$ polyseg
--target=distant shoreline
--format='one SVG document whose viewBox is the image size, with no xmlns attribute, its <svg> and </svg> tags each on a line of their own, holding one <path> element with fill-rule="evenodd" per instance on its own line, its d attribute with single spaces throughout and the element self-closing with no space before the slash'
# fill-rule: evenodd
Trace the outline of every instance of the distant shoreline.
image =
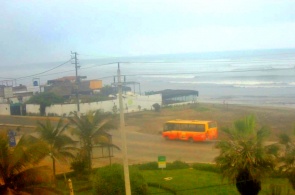
<svg viewBox="0 0 295 195">
<path fill-rule="evenodd" d="M 259 107 L 264 108 L 264 107 L 269 108 L 280 108 L 295 109 L 295 104 L 293 103 L 287 104 L 289 103 L 262 103 L 257 101 L 256 103 L 254 99 L 253 99 L 250 101 L 241 101 L 233 99 L 225 99 L 219 98 L 221 99 L 215 98 L 198 98 L 197 102 L 202 103 L 211 104 L 228 105 L 247 106 Z"/>
</svg>

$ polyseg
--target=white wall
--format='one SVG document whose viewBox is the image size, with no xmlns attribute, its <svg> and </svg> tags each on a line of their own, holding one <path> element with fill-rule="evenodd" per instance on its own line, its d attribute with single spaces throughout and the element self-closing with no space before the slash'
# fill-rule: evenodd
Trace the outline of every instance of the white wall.
<svg viewBox="0 0 295 195">
<path fill-rule="evenodd" d="M 27 115 L 34 114 L 35 115 L 39 115 L 40 113 L 40 105 L 36 104 L 26 104 L 26 111 Z"/>
<path fill-rule="evenodd" d="M 144 96 L 133 94 L 124 95 L 126 94 L 123 95 L 123 102 L 124 112 L 135 112 L 146 109 L 151 110 L 153 104 L 157 103 L 161 105 L 162 101 L 162 95 L 160 94 L 152 95 L 148 96 Z M 83 114 L 87 113 L 88 111 L 101 109 L 105 112 L 113 112 L 113 108 L 115 104 L 116 105 L 119 112 L 119 102 L 118 98 L 114 100 L 113 100 L 97 102 L 87 103 L 80 104 L 80 113 Z M 46 115 L 56 115 L 60 116 L 64 115 L 68 116 L 71 112 L 77 111 L 77 105 L 75 104 L 57 104 L 49 107 L 46 107 Z M 40 113 L 39 107 L 32 106 L 28 103 L 26 108 L 27 113 L 36 113 L 36 112 Z M 140 110 L 139 108 L 140 105 Z"/>
<path fill-rule="evenodd" d="M 0 115 L 10 115 L 10 104 L 0 104 Z"/>
</svg>

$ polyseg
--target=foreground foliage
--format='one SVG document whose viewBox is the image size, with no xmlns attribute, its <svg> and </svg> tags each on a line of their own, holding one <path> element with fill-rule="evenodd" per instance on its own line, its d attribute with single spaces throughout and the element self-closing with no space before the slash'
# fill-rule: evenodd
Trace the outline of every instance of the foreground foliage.
<svg viewBox="0 0 295 195">
<path fill-rule="evenodd" d="M 149 187 L 149 193 L 151 194 L 172 195 L 170 194 L 185 195 L 238 195 L 239 193 L 236 189 L 235 185 L 221 180 L 220 174 L 213 171 L 206 171 L 191 169 L 185 169 L 167 170 L 149 170 L 141 171 Z M 260 191 L 259 195 L 268 195 L 273 194 L 273 187 L 280 188 L 281 190 L 281 195 L 289 195 L 294 194 L 291 187 L 288 182 L 286 178 L 265 178 L 261 184 L 263 189 Z"/>
<path fill-rule="evenodd" d="M 64 162 L 68 159 L 72 159 L 75 157 L 73 153 L 77 151 L 77 148 L 73 146 L 77 143 L 68 135 L 64 133 L 68 128 L 68 124 L 63 125 L 63 120 L 62 118 L 58 121 L 57 125 L 53 125 L 49 119 L 47 119 L 45 123 L 37 122 L 37 132 L 39 136 L 40 139 L 46 143 L 49 151 L 48 155 L 51 157 L 52 160 L 53 172 L 54 177 L 55 175 L 56 160 Z"/>
<path fill-rule="evenodd" d="M 216 148 L 220 149 L 220 154 L 215 160 L 222 173 L 223 177 L 226 177 L 235 184 L 241 195 L 257 195 L 261 189 L 261 180 L 264 175 L 271 172 L 275 166 L 277 147 L 273 146 L 265 146 L 264 140 L 269 135 L 268 129 L 264 127 L 256 131 L 256 124 L 254 116 L 249 116 L 234 123 L 234 129 L 223 129 L 227 136 L 227 139 L 221 141 L 216 144 Z"/>
<path fill-rule="evenodd" d="M 186 163 L 182 161 L 178 160 L 177 160 L 170 163 L 166 163 L 166 168 L 164 169 L 169 170 L 181 169 L 185 169 L 189 168 L 189 164 Z M 149 162 L 147 163 L 140 164 L 138 165 L 134 165 L 140 170 L 159 170 L 158 166 L 158 162 Z"/>
<path fill-rule="evenodd" d="M 0 194 L 18 194 L 31 193 L 37 190 L 41 193 L 48 191 L 54 191 L 54 189 L 49 187 L 40 187 L 40 184 L 47 182 L 47 183 L 52 181 L 52 177 L 51 170 L 47 167 L 37 165 L 48 153 L 47 147 L 44 143 L 33 137 L 29 135 L 25 135 L 19 140 L 18 144 L 14 147 L 9 147 L 7 136 L 4 132 L 0 136 L 0 178 L 1 182 L 0 187 Z"/>
<path fill-rule="evenodd" d="M 292 140 L 291 136 L 290 136 L 286 134 L 281 134 L 279 138 L 280 138 L 280 142 L 284 147 L 283 155 L 281 156 L 280 161 L 283 164 L 280 166 L 280 170 L 288 177 L 289 181 L 292 185 L 292 186 L 295 191 L 295 144 L 294 140 Z M 295 131 L 294 129 L 294 133 L 295 135 Z"/>
<path fill-rule="evenodd" d="M 112 144 L 107 133 L 105 132 L 116 127 L 114 122 L 113 121 L 113 117 L 111 114 L 107 113 L 103 113 L 102 111 L 98 110 L 93 112 L 93 111 L 89 112 L 85 115 L 80 116 L 76 113 L 74 113 L 74 117 L 69 118 L 70 122 L 75 126 L 74 133 L 79 136 L 81 145 L 81 151 L 82 151 L 81 155 L 86 161 L 88 165 L 88 169 L 91 170 L 92 166 L 91 155 L 92 157 L 92 149 L 94 144 L 97 144 L 116 147 L 116 146 Z"/>
<path fill-rule="evenodd" d="M 115 165 L 108 166 L 98 169 L 94 177 L 94 194 L 101 195 L 116 195 L 125 194 L 125 188 L 124 177 L 123 168 L 122 166 L 118 164 L 113 164 Z M 137 169 L 131 168 L 130 171 L 130 180 L 131 190 L 132 194 L 140 195 L 144 195 L 148 194 L 148 191 L 147 184 L 144 179 L 141 173 Z"/>
</svg>

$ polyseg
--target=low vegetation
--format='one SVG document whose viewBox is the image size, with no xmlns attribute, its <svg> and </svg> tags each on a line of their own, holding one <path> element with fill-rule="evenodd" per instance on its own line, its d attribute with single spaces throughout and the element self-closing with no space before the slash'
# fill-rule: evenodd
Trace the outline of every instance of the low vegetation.
<svg viewBox="0 0 295 195">
<path fill-rule="evenodd" d="M 47 185 L 52 183 L 52 172 L 49 167 L 43 166 L 37 166 L 40 162 L 48 153 L 48 149 L 45 143 L 29 135 L 22 136 L 17 145 L 13 147 L 10 147 L 7 137 L 6 133 L 0 133 L 0 178 L 1 182 L 0 187 L 0 194 L 16 194 L 33 193 L 37 191 L 40 193 L 51 192 L 57 191 L 50 185 Z"/>
<path fill-rule="evenodd" d="M 288 133 L 279 136 L 280 144 L 266 146 L 264 141 L 269 132 L 262 124 L 269 119 L 257 111 L 254 116 L 250 114 L 247 118 L 238 119 L 232 126 L 225 116 L 233 114 L 229 111 L 236 107 L 227 108 L 212 106 L 207 109 L 198 109 L 189 105 L 184 110 L 176 109 L 168 113 L 169 108 L 161 108 L 160 112 L 147 111 L 128 115 L 127 123 L 134 125 L 139 118 L 142 125 L 150 124 L 149 119 L 160 122 L 176 114 L 188 119 L 189 114 L 197 114 L 204 117 L 204 113 L 213 118 L 223 121 L 224 127 L 222 132 L 221 141 L 215 146 L 220 149 L 220 154 L 216 159 L 216 164 L 204 164 L 198 163 L 190 164 L 180 161 L 169 162 L 164 170 L 158 168 L 157 162 L 135 165 L 130 168 L 131 181 L 133 194 L 176 194 L 180 195 L 193 194 L 262 194 L 266 195 L 275 194 L 294 194 L 294 181 L 295 153 L 294 138 Z M 0 187 L 1 193 L 9 192 L 14 193 L 27 192 L 31 193 L 35 190 L 48 190 L 58 194 L 59 190 L 66 193 L 68 189 L 64 179 L 72 178 L 75 194 L 124 194 L 124 183 L 122 167 L 117 164 L 92 170 L 91 155 L 93 144 L 97 143 L 106 145 L 111 144 L 105 131 L 114 128 L 113 115 L 102 113 L 98 111 L 81 116 L 75 115 L 70 121 L 72 132 L 67 124 L 63 125 L 61 121 L 57 122 L 56 126 L 47 121 L 43 123 L 38 122 L 39 137 L 24 135 L 15 147 L 9 147 L 6 133 L 0 136 L 0 175 L 3 182 Z M 49 154 L 53 154 L 53 170 L 55 166 L 54 160 L 69 156 L 72 162 L 70 166 L 74 172 L 63 176 L 57 176 L 58 182 L 53 182 L 54 172 L 47 167 L 41 167 L 37 164 Z M 62 138 L 65 132 L 74 134 L 80 138 L 81 149 L 77 156 L 72 156 L 66 148 L 73 147 L 73 140 L 65 140 L 69 138 Z M 224 110 L 223 116 L 215 115 L 215 110 Z M 228 178 L 230 182 L 224 181 L 222 177 Z M 285 113 L 278 110 L 280 116 Z M 285 122 L 280 117 L 280 123 Z M 266 123 L 270 126 L 276 123 Z M 249 188 L 256 191 L 249 192 Z M 55 185 L 57 190 L 52 190 Z M 250 113 L 251 109 L 244 113 Z M 291 132 L 288 128 L 285 132 Z"/>
<path fill-rule="evenodd" d="M 125 194 L 125 187 L 123 170 L 123 166 L 118 164 L 114 164 L 114 165 L 103 167 L 98 169 L 95 174 L 93 178 L 93 190 L 94 194 L 103 195 L 112 195 Z M 132 194 L 140 195 L 144 195 L 148 194 L 148 187 L 146 182 L 142 174 L 137 168 L 133 167 L 131 167 L 129 172 L 131 189 Z"/>
</svg>

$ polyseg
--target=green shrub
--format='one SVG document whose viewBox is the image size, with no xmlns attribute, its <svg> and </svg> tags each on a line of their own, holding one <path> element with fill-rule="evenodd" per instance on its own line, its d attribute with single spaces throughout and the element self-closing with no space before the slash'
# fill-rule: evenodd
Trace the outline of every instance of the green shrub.
<svg viewBox="0 0 295 195">
<path fill-rule="evenodd" d="M 113 165 L 104 167 L 98 169 L 93 179 L 94 183 L 93 186 L 94 194 L 103 195 L 124 195 L 125 193 L 125 187 L 123 169 L 122 165 L 116 164 Z M 133 169 L 131 166 L 130 171 L 130 180 L 131 190 L 132 194 L 141 195 L 146 195 L 148 192 L 147 184 L 139 170 L 133 167 Z"/>
<path fill-rule="evenodd" d="M 216 165 L 207 163 L 194 163 L 192 166 L 192 168 L 196 170 L 205 171 L 219 173 L 220 171 L 218 167 Z"/>
<path fill-rule="evenodd" d="M 178 169 L 185 169 L 189 168 L 189 165 L 187 163 L 177 160 L 171 163 L 167 163 L 167 169 L 171 170 Z"/>
<path fill-rule="evenodd" d="M 74 171 L 75 175 L 78 177 L 83 175 L 87 175 L 88 173 L 87 166 L 88 164 L 86 160 L 84 159 L 79 155 L 71 162 L 71 166 L 70 169 Z"/>
<path fill-rule="evenodd" d="M 155 112 L 160 112 L 161 108 L 161 105 L 157 103 L 156 103 L 151 106 L 154 108 Z"/>
<path fill-rule="evenodd" d="M 178 161 L 175 161 L 171 163 L 166 163 L 166 169 L 170 170 L 179 169 L 186 169 L 190 167 L 187 163 L 177 160 Z M 160 169 L 158 167 L 158 162 L 147 162 L 149 163 L 139 164 L 141 165 L 136 165 L 137 168 L 141 170 L 156 170 Z"/>
<path fill-rule="evenodd" d="M 142 164 L 138 165 L 137 164 L 138 169 L 143 170 L 157 170 L 158 168 L 158 163 L 156 162 L 149 162 L 147 163 Z"/>
</svg>

